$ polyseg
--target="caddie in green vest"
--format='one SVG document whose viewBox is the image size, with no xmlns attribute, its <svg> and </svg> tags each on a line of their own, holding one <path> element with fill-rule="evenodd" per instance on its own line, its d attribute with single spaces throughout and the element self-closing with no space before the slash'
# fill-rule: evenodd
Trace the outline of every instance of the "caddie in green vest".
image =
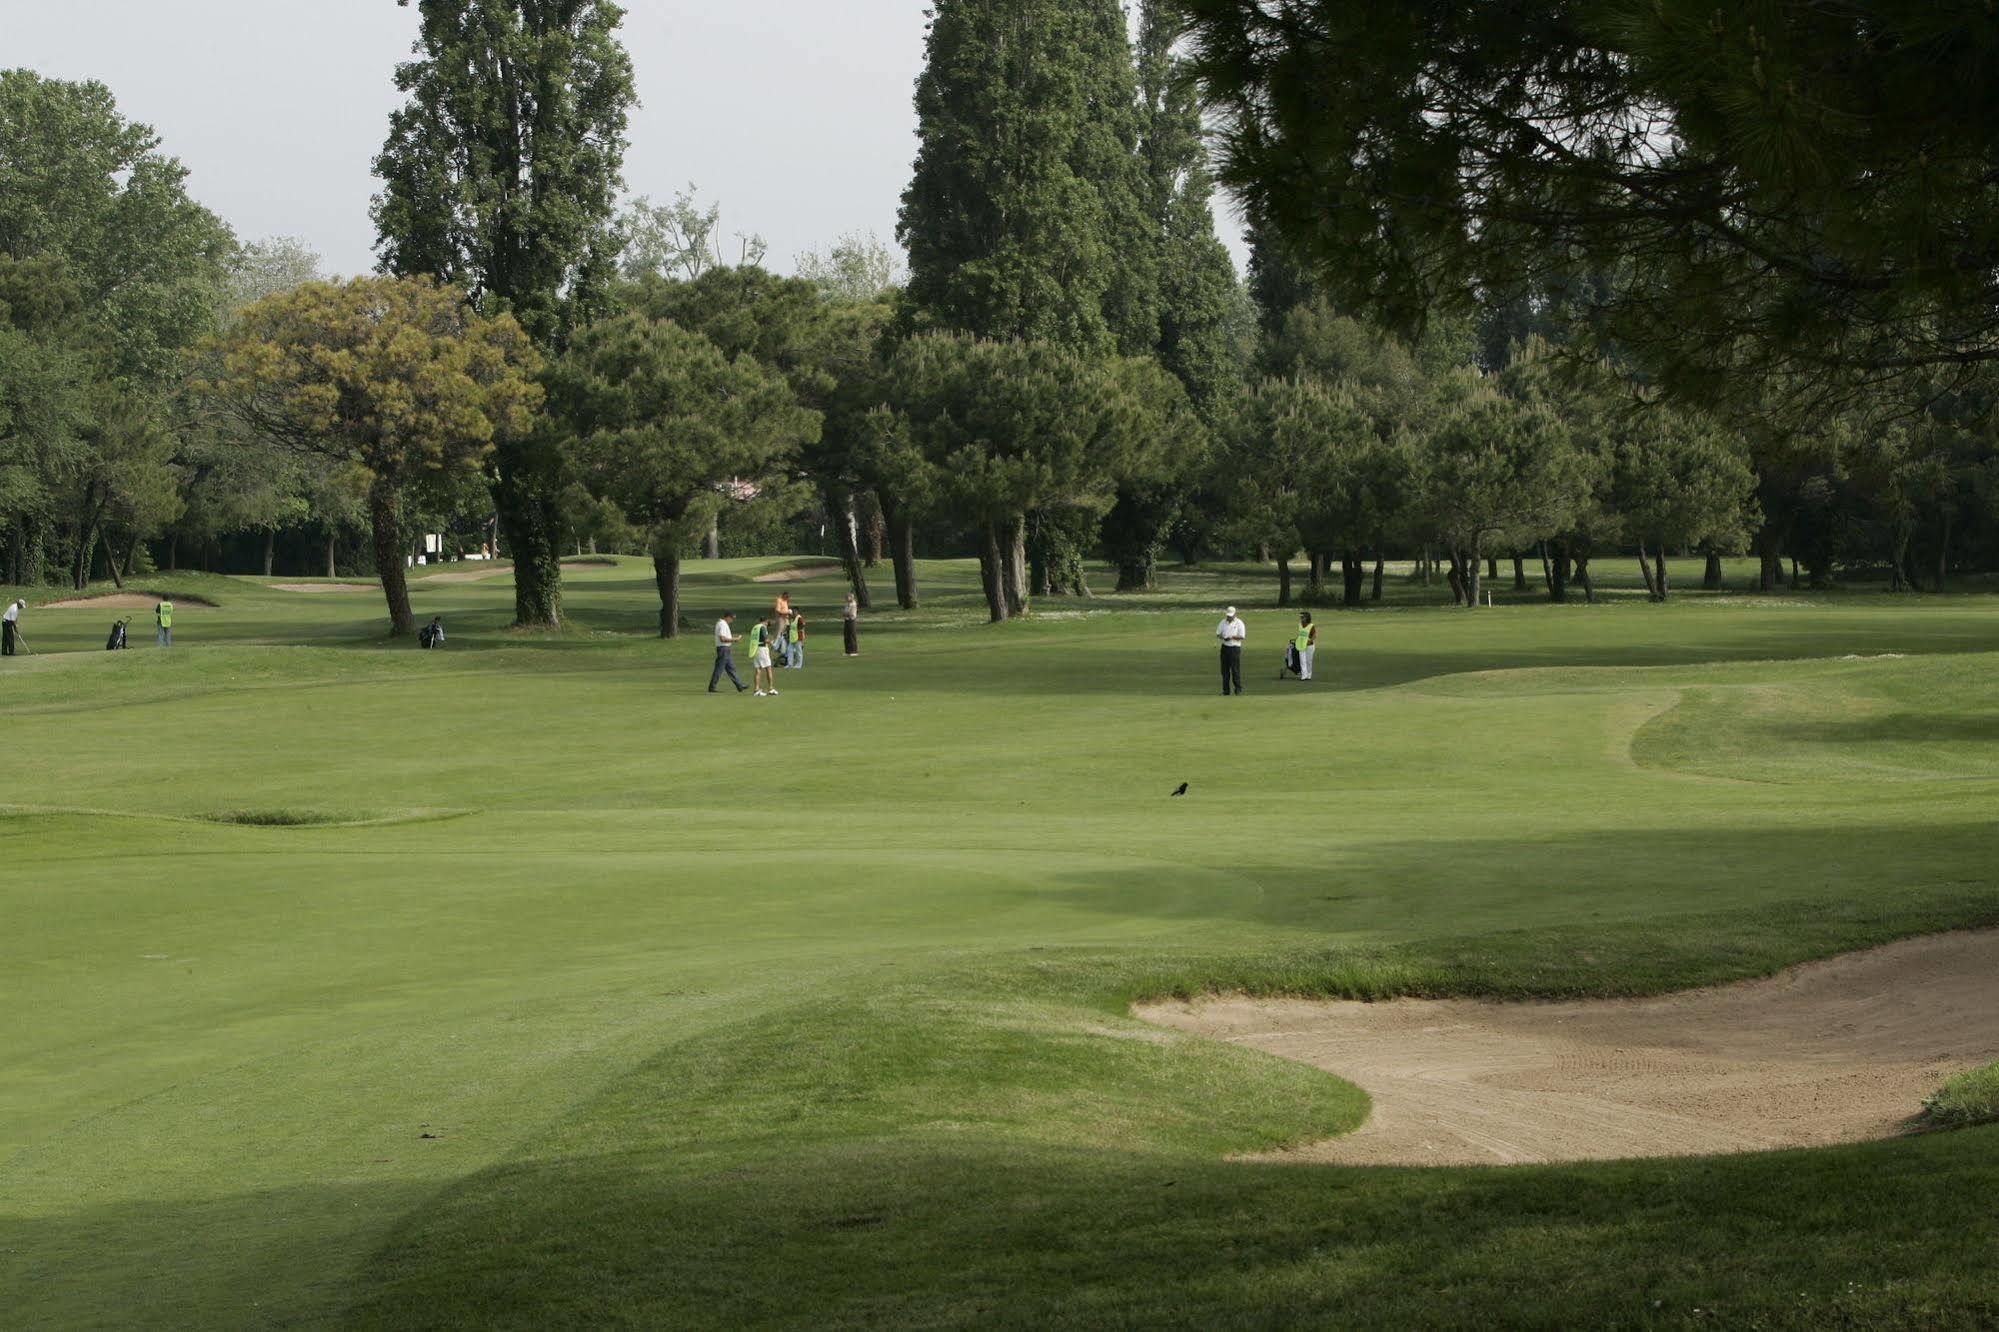
<svg viewBox="0 0 1999 1332">
<path fill-rule="evenodd" d="M 172 647 L 172 638 L 173 605 L 170 600 L 163 598 L 156 605 L 157 645 L 163 647 Z"/>
<path fill-rule="evenodd" d="M 1316 645 L 1316 627 L 1309 612 L 1301 612 L 1299 627 L 1294 641 L 1299 661 L 1299 677 L 1301 681 L 1310 681 L 1313 677 L 1313 662 Z"/>
</svg>

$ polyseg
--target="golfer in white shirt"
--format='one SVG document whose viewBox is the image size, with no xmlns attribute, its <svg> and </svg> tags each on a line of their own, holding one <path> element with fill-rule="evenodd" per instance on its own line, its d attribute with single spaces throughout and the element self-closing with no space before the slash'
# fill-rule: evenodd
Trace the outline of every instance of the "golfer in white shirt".
<svg viewBox="0 0 1999 1332">
<path fill-rule="evenodd" d="M 1243 693 L 1241 664 L 1243 643 L 1246 637 L 1246 626 L 1238 616 L 1235 607 L 1228 606 L 1216 632 L 1220 645 L 1220 664 L 1222 680 L 1222 693 L 1225 697 L 1232 692 L 1239 696 Z"/>
<path fill-rule="evenodd" d="M 725 672 L 737 691 L 741 692 L 747 688 L 738 675 L 734 666 L 732 648 L 737 639 L 733 631 L 733 612 L 725 612 L 715 625 L 715 637 L 716 655 L 708 691 L 717 693 L 717 685 Z"/>
</svg>

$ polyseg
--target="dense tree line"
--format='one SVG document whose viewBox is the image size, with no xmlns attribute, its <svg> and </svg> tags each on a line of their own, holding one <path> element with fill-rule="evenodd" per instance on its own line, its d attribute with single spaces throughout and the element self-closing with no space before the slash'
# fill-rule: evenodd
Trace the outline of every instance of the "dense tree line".
<svg viewBox="0 0 1999 1332">
<path fill-rule="evenodd" d="M 520 625 L 560 624 L 562 555 L 597 548 L 651 555 L 664 636 L 680 631 L 679 566 L 695 556 L 816 548 L 838 556 L 863 606 L 884 563 L 899 606 L 918 605 L 917 553 L 978 556 L 989 617 L 1013 619 L 1043 596 L 1090 596 L 1089 560 L 1109 561 L 1120 592 L 1155 587 L 1163 559 L 1254 558 L 1275 564 L 1279 602 L 1361 605 L 1380 599 L 1391 558 L 1475 608 L 1507 560 L 1513 590 L 1592 598 L 1594 561 L 1634 560 L 1654 600 L 1672 596 L 1668 554 L 1722 555 L 1756 551 L 1766 588 L 1865 568 L 1913 590 L 1999 559 L 1993 380 L 1963 276 L 1905 281 L 1890 241 L 1870 254 L 1872 295 L 1773 263 L 1757 289 L 1740 256 L 1810 246 L 1769 207 L 1678 256 L 1653 233 L 1590 220 L 1635 208 L 1646 145 L 1614 132 L 1614 109 L 1665 96 L 1689 131 L 1656 183 L 1675 208 L 1693 208 L 1702 181 L 1729 179 L 1740 201 L 1789 188 L 1850 246 L 1857 215 L 1785 165 L 1731 158 L 1709 74 L 1661 65 L 1655 34 L 1629 28 L 1630 59 L 1563 6 L 1493 15 L 1441 34 L 1420 16 L 1369 27 L 1359 8 L 1324 0 L 1267 32 L 1257 7 L 1104 0 L 937 0 L 918 87 L 919 147 L 897 234 L 908 260 L 872 236 L 844 236 L 782 278 L 693 191 L 618 205 L 633 72 L 608 0 L 415 0 L 422 29 L 379 163 L 379 277 L 330 282 L 296 241 L 241 243 L 185 193 L 183 171 L 96 86 L 0 74 L 0 532 L 6 582 L 85 582 L 208 555 L 220 539 L 270 574 L 276 549 L 381 576 L 394 631 L 412 624 L 402 568 L 423 531 L 512 559 Z M 1251 211 L 1251 271 L 1240 279 L 1215 231 L 1216 184 L 1198 88 L 1225 129 L 1220 165 Z M 1944 195 L 1888 213 L 1954 244 L 1985 223 Z M 1792 62 L 1836 46 L 1821 13 L 1766 40 Z M 1404 92 L 1442 69 L 1459 90 L 1437 115 L 1415 115 Z M 1520 136 L 1578 97 L 1569 148 Z M 1442 195 L 1417 187 L 1438 153 L 1467 164 Z M 1599 180 L 1563 156 L 1586 143 L 1618 169 Z M 1830 311 L 1862 311 L 1865 324 L 1812 344 Z M 1374 63 L 1328 59 L 1332 38 L 1373 44 Z M 1879 146 L 1836 139 L 1862 168 Z M 1306 106 L 1324 105 L 1327 132 L 1307 133 Z"/>
</svg>

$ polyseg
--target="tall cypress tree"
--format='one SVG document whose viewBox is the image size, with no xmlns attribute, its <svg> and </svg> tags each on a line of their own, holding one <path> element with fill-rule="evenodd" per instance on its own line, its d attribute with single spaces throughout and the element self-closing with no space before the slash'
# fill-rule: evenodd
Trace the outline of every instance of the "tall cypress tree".
<svg viewBox="0 0 1999 1332">
<path fill-rule="evenodd" d="M 408 102 L 392 116 L 389 137 L 375 167 L 386 183 L 373 208 L 383 268 L 394 274 L 429 274 L 468 286 L 482 309 L 510 311 L 535 340 L 550 346 L 595 309 L 613 272 L 612 214 L 621 179 L 628 110 L 635 97 L 632 63 L 615 35 L 624 11 L 609 0 L 397 0 L 422 14 L 416 59 L 399 66 L 395 77 Z M 515 567 L 516 623 L 553 626 L 560 623 L 561 460 L 545 440 L 519 440 L 495 452 L 493 496 Z"/>
<path fill-rule="evenodd" d="M 1173 50 L 1179 26 L 1170 0 L 1144 0 L 1140 7 L 1137 59 L 1141 101 L 1142 153 L 1146 177 L 1146 203 L 1159 257 L 1159 330 L 1155 354 L 1182 381 L 1193 403 L 1205 414 L 1230 384 L 1240 378 L 1243 346 L 1237 314 L 1237 280 L 1232 259 L 1214 230 L 1213 203 L 1214 184 L 1203 140 L 1200 108 L 1194 90 Z"/>
<path fill-rule="evenodd" d="M 903 196 L 898 235 L 910 252 L 908 296 L 914 322 L 1001 339 L 1036 338 L 1090 353 L 1149 352 L 1157 338 L 1157 277 L 1138 149 L 1137 90 L 1124 14 L 1117 0 L 936 0 L 929 28 L 925 68 L 916 87 L 919 147 L 912 181 Z"/>
<path fill-rule="evenodd" d="M 904 193 L 898 232 L 910 255 L 905 327 L 955 330 L 1002 341 L 1037 340 L 1091 355 L 1152 353 L 1159 335 L 1157 250 L 1139 144 L 1138 91 L 1127 22 L 1120 0 L 935 0 L 917 94 L 919 148 L 912 181 Z M 998 561 L 1011 576 L 989 567 L 987 584 L 1008 589 L 998 619 L 1024 609 L 1026 514 L 986 521 L 986 562 Z M 1073 534 L 1074 523 L 1036 522 L 1036 532 Z"/>
</svg>

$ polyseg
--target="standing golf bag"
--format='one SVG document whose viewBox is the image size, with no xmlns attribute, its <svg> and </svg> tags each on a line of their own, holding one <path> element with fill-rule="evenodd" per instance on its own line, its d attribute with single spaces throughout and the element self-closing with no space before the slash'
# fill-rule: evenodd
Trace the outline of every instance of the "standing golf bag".
<svg viewBox="0 0 1999 1332">
<path fill-rule="evenodd" d="M 129 617 L 114 622 L 108 637 L 105 650 L 123 650 L 128 647 L 127 638 L 127 627 L 129 623 Z"/>
<path fill-rule="evenodd" d="M 425 650 L 430 650 L 436 648 L 442 636 L 442 627 L 438 621 L 434 620 L 421 628 L 418 635 L 418 645 Z"/>
<path fill-rule="evenodd" d="M 1280 674 L 1280 680 L 1285 674 L 1296 675 L 1302 675 L 1302 660 L 1295 643 L 1286 644 L 1284 666 Z"/>
</svg>

